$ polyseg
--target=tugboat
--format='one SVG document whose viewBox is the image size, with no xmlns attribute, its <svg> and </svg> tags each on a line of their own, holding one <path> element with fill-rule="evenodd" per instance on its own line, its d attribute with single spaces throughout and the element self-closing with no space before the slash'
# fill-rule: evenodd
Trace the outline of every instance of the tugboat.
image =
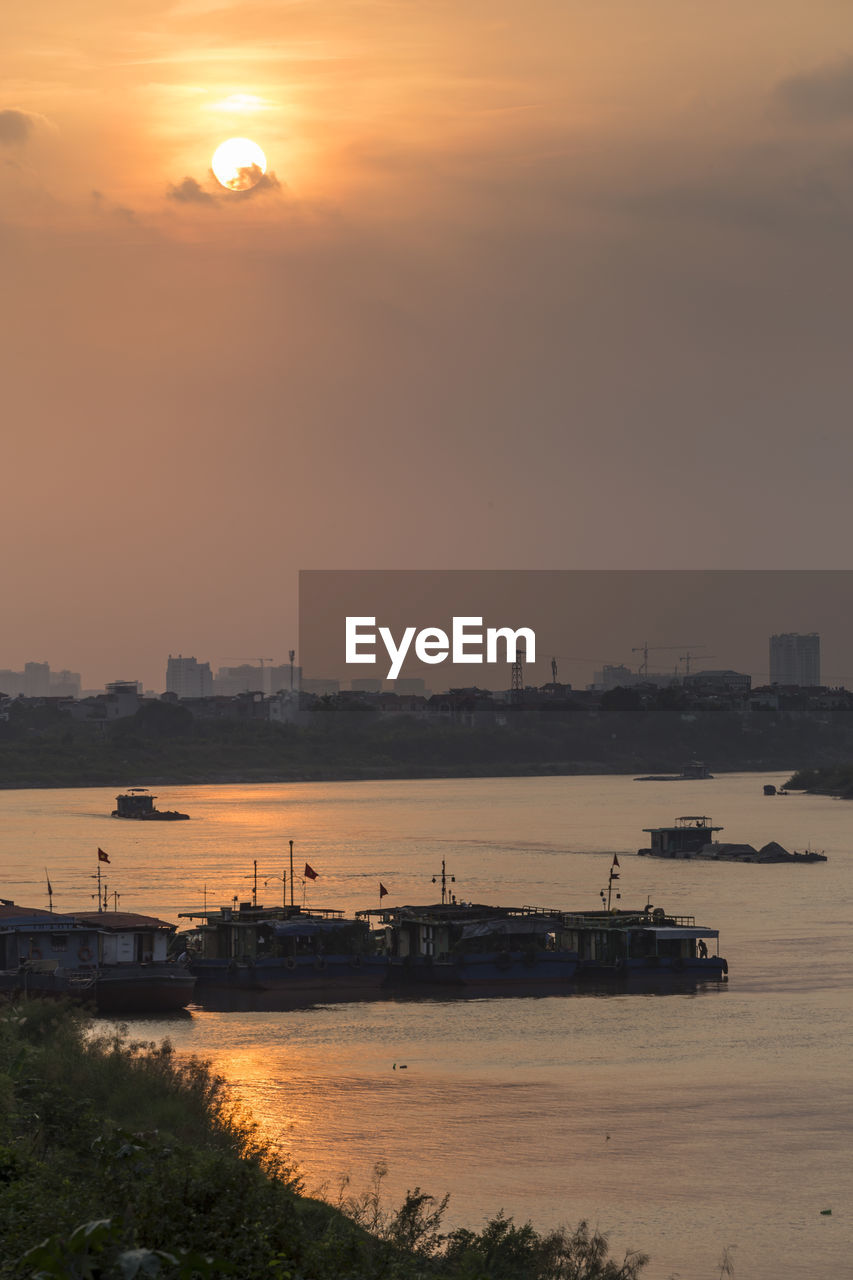
<svg viewBox="0 0 853 1280">
<path fill-rule="evenodd" d="M 117 796 L 116 801 L 117 807 L 111 812 L 113 817 L 141 820 L 189 820 L 189 815 L 175 811 L 160 811 L 155 808 L 154 803 L 156 797 L 150 794 L 146 788 L 130 788 L 128 792 Z"/>
</svg>

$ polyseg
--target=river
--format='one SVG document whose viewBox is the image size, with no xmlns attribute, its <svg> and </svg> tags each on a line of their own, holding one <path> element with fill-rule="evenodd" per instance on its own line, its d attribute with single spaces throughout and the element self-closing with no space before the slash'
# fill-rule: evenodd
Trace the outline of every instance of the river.
<svg viewBox="0 0 853 1280">
<path fill-rule="evenodd" d="M 376 1161 L 386 1162 L 389 1203 L 417 1184 L 436 1195 L 451 1192 L 447 1223 L 477 1228 L 498 1210 L 543 1229 L 584 1218 L 609 1233 L 615 1253 L 632 1246 L 652 1254 L 647 1279 L 717 1277 L 727 1248 L 738 1276 L 769 1280 L 849 1274 L 853 1193 L 850 944 L 853 915 L 853 808 L 844 801 L 798 795 L 764 798 L 761 785 L 783 775 L 732 774 L 705 781 L 658 783 L 608 776 L 159 788 L 158 806 L 188 812 L 191 822 L 147 824 L 112 820 L 112 790 L 0 791 L 3 895 L 25 905 L 46 906 L 45 871 L 51 877 L 56 911 L 91 906 L 98 846 L 111 857 L 102 870 L 121 907 L 176 920 L 180 911 L 250 897 L 256 859 L 262 902 L 279 901 L 291 838 L 298 873 L 308 861 L 319 879 L 296 887 L 299 902 L 349 911 L 378 905 L 379 880 L 389 889 L 388 905 L 436 900 L 432 880 L 444 859 L 460 900 L 594 909 L 616 851 L 621 862 L 622 907 L 657 905 L 719 929 L 730 980 L 692 993 L 576 995 L 498 999 L 391 1000 L 279 1012 L 219 1013 L 197 1009 L 179 1018 L 134 1021 L 133 1036 L 169 1037 L 178 1049 L 212 1059 L 271 1137 L 299 1162 L 308 1189 L 366 1188 Z M 824 850 L 827 863 L 760 865 L 637 859 L 645 827 L 666 824 L 680 814 L 706 815 L 725 828 L 722 839 Z"/>
</svg>

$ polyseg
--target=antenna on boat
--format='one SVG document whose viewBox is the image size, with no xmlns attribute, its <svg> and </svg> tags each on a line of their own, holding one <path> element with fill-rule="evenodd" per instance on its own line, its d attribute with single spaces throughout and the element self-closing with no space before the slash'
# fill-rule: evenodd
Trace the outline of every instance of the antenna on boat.
<svg viewBox="0 0 853 1280">
<path fill-rule="evenodd" d="M 289 842 L 290 856 L 290 903 L 291 909 L 294 905 L 294 878 L 293 855 L 293 841 L 292 838 Z"/>
<path fill-rule="evenodd" d="M 435 884 L 440 878 L 441 886 L 441 902 L 444 906 L 449 896 L 447 888 L 448 877 L 451 883 L 455 883 L 455 875 L 447 876 L 445 859 L 442 860 L 440 877 L 437 874 L 432 877 L 432 883 Z"/>
<path fill-rule="evenodd" d="M 606 902 L 606 911 L 611 911 L 611 902 L 613 894 L 613 884 L 614 880 L 618 881 L 620 876 L 618 856 L 614 854 L 612 863 L 610 869 L 606 894 L 603 889 L 599 892 L 603 906 Z M 621 893 L 617 891 L 615 896 L 617 901 L 621 901 Z"/>
</svg>

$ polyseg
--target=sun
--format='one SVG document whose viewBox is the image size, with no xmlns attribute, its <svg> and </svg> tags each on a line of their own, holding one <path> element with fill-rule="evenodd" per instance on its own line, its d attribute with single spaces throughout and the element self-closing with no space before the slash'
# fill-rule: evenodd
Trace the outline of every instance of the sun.
<svg viewBox="0 0 853 1280">
<path fill-rule="evenodd" d="M 233 191 L 243 191 L 254 187 L 266 172 L 267 166 L 266 158 L 259 145 L 247 138 L 236 137 L 226 140 L 218 146 L 212 158 L 211 165 L 215 177 L 222 186 Z"/>
</svg>

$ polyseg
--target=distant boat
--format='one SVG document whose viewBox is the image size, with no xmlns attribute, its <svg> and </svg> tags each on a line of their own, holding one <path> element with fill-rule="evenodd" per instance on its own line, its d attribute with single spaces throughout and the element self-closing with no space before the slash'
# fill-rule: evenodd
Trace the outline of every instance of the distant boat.
<svg viewBox="0 0 853 1280">
<path fill-rule="evenodd" d="M 116 796 L 116 808 L 112 812 L 112 817 L 140 820 L 163 820 L 168 821 L 189 819 L 189 815 L 175 811 L 160 811 L 155 808 L 154 803 L 156 797 L 150 794 L 146 788 L 132 788 L 126 793 Z"/>
<path fill-rule="evenodd" d="M 672 826 L 644 830 L 651 838 L 650 847 L 638 849 L 638 855 L 674 859 L 701 859 L 705 860 L 755 863 L 806 862 L 811 863 L 828 861 L 826 855 L 817 851 L 791 852 L 772 840 L 760 848 L 744 843 L 724 843 L 715 840 L 715 835 L 724 828 L 711 825 L 709 818 L 694 815 L 679 817 Z"/>
<path fill-rule="evenodd" d="M 707 765 L 700 761 L 693 761 L 683 767 L 682 772 L 677 775 L 648 775 L 635 778 L 634 781 L 669 781 L 692 780 L 713 779 L 714 775 L 710 773 Z"/>
</svg>

